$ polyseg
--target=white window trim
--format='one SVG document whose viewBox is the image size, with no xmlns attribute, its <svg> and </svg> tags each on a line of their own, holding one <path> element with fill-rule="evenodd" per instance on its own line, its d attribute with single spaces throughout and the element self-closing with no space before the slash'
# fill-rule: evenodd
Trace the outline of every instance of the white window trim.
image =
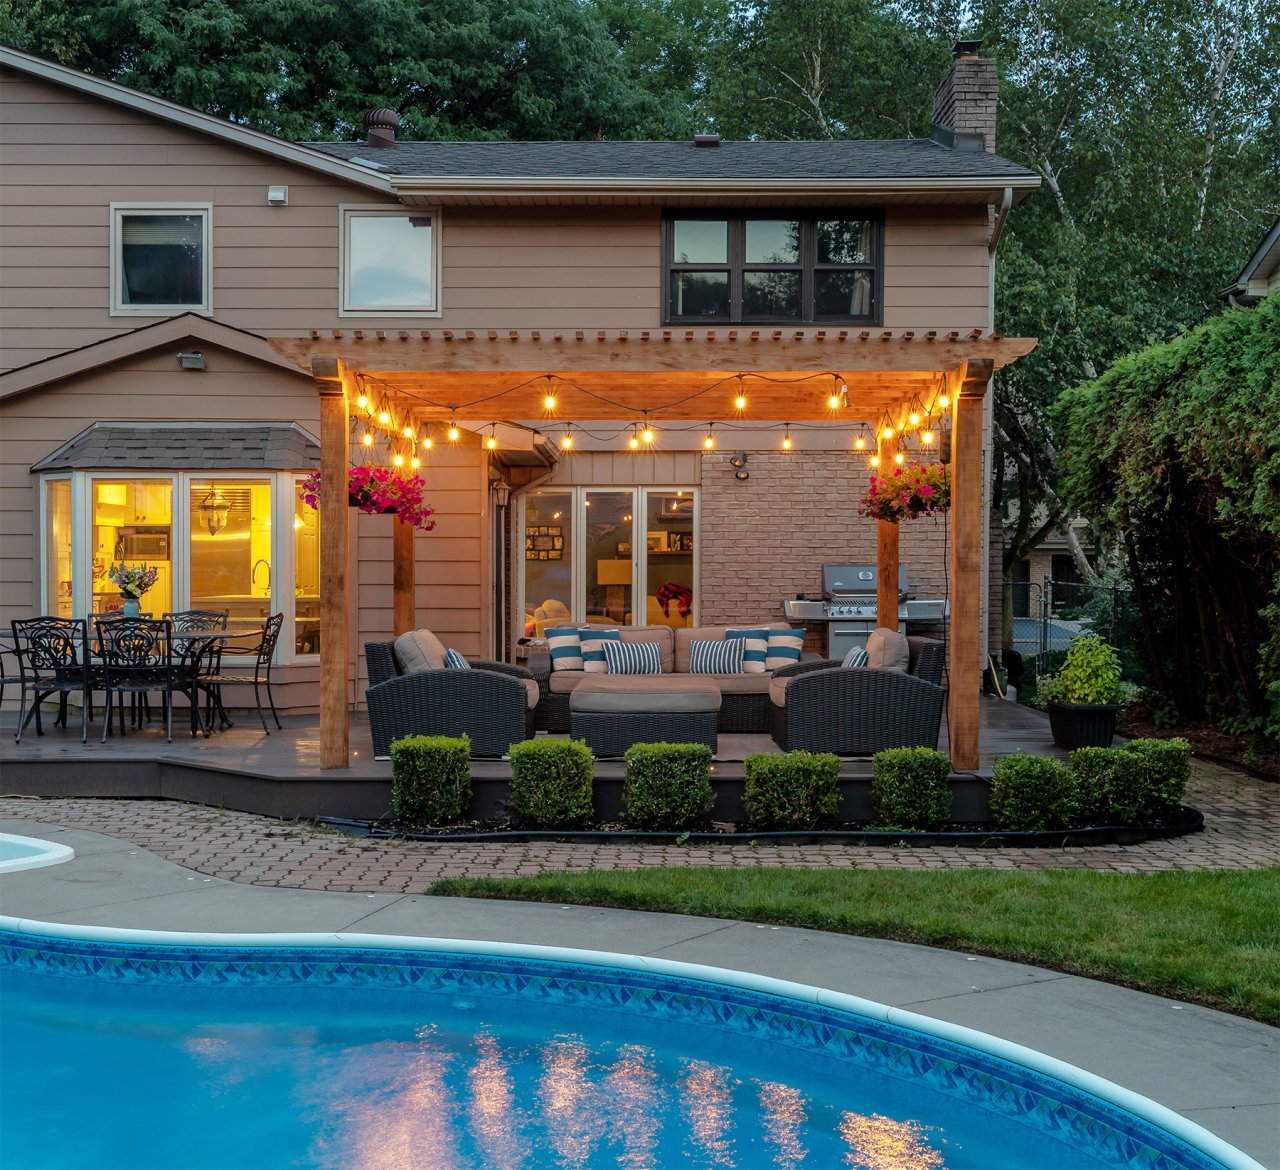
<svg viewBox="0 0 1280 1170">
<path fill-rule="evenodd" d="M 440 208 L 434 207 L 340 204 L 338 208 L 339 216 L 339 261 L 338 316 L 368 318 L 437 318 L 442 316 L 441 278 L 442 268 L 442 225 Z M 429 307 L 401 309 L 386 309 L 349 306 L 348 285 L 349 221 L 354 216 L 368 217 L 373 216 L 404 218 L 420 216 L 430 218 L 432 229 L 431 273 L 433 302 Z"/>
<path fill-rule="evenodd" d="M 213 204 L 209 202 L 164 201 L 160 202 L 111 202 L 110 207 L 110 237 L 109 292 L 111 316 L 144 317 L 169 317 L 187 312 L 209 316 L 213 315 Z M 121 226 L 123 215 L 137 212 L 187 214 L 198 211 L 202 216 L 202 271 L 203 299 L 201 304 L 159 305 L 124 305 L 120 298 L 122 270 L 121 260 L 122 236 Z"/>
</svg>

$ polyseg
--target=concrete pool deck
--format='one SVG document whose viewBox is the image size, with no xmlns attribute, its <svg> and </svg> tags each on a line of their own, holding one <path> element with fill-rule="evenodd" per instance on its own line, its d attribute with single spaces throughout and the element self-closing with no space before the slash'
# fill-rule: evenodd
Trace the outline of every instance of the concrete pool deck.
<svg viewBox="0 0 1280 1170">
<path fill-rule="evenodd" d="M 1274 1170 L 1280 1170 L 1280 1030 L 1217 1011 L 1016 963 L 901 943 L 730 921 L 607 909 L 430 897 L 426 895 L 320 891 L 248 885 L 200 874 L 111 836 L 27 820 L 3 820 L 0 831 L 21 833 L 72 846 L 77 856 L 65 864 L 0 877 L 0 914 L 54 923 L 160 930 L 254 933 L 343 931 L 559 946 L 647 956 L 742 971 L 829 988 L 979 1030 L 1046 1053 L 1135 1091 L 1185 1116 Z"/>
</svg>

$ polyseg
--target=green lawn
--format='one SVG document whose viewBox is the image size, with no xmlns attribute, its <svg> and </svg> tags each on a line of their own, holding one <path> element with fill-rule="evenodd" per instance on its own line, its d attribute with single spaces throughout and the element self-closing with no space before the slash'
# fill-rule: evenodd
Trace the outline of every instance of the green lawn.
<svg viewBox="0 0 1280 1170">
<path fill-rule="evenodd" d="M 1280 868 L 1202 873 L 1182 872 L 1130 875 L 1074 870 L 1011 873 L 976 870 L 921 872 L 678 868 L 538 876 L 513 879 L 441 880 L 429 889 L 430 894 L 576 903 L 680 913 L 811 928 L 953 948 L 1096 978 L 1280 1024 Z"/>
</svg>

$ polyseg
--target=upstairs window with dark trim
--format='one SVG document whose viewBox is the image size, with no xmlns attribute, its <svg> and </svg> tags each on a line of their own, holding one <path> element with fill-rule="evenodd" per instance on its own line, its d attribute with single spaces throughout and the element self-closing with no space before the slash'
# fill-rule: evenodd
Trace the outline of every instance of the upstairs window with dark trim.
<svg viewBox="0 0 1280 1170">
<path fill-rule="evenodd" d="M 879 323 L 883 218 L 877 213 L 844 214 L 826 211 L 802 214 L 770 213 L 726 215 L 720 213 L 670 212 L 664 220 L 664 261 L 667 274 L 666 319 L 669 323 L 716 322 L 741 323 Z"/>
</svg>

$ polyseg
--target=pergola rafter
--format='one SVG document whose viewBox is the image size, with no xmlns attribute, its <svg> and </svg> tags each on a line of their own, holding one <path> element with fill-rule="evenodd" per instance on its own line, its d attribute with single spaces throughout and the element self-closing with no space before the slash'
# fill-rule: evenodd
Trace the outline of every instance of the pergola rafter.
<svg viewBox="0 0 1280 1170">
<path fill-rule="evenodd" d="M 406 422 L 498 422 L 541 419 L 648 420 L 825 422 L 838 426 L 902 421 L 911 410 L 937 410 L 941 393 L 947 394 L 952 421 L 952 517 L 949 734 L 953 766 L 963 772 L 978 767 L 978 699 L 980 694 L 983 442 L 983 401 L 993 370 L 1030 352 L 1036 342 L 973 330 L 969 334 L 834 330 L 672 330 L 638 332 L 596 331 L 314 331 L 309 339 L 273 338 L 273 348 L 314 375 L 321 400 L 321 623 L 321 766 L 347 767 L 347 535 L 346 478 L 351 438 L 350 421 L 361 393 Z M 879 523 L 879 625 L 897 628 L 898 529 Z M 397 524 L 393 584 L 396 632 L 413 623 L 413 531 Z M 828 399 L 843 384 L 849 405 L 833 410 Z M 740 386 L 748 405 L 741 412 L 733 405 Z M 543 404 L 549 391 L 557 398 L 553 416 Z M 892 461 L 889 441 L 880 439 L 887 466 Z"/>
</svg>

